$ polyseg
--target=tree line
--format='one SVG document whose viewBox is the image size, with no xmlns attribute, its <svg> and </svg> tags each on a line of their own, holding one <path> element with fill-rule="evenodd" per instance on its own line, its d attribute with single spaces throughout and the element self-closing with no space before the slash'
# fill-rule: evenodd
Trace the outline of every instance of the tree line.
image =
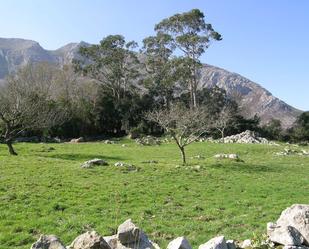
<svg viewBox="0 0 309 249">
<path fill-rule="evenodd" d="M 200 10 L 194 9 L 188 12 L 177 14 L 163 20 L 155 26 L 155 35 L 144 38 L 142 48 L 138 49 L 137 43 L 133 41 L 126 41 L 122 35 L 108 35 L 99 44 L 81 47 L 79 51 L 79 60 L 73 60 L 72 65 L 59 66 L 46 63 L 36 63 L 27 65 L 8 77 L 0 90 L 0 127 L 1 141 L 7 145 L 11 154 L 16 154 L 12 145 L 15 138 L 19 136 L 34 135 L 68 138 L 84 136 L 121 136 L 127 134 L 134 136 L 149 134 L 159 135 L 165 132 L 171 135 L 182 152 L 186 146 L 205 134 L 220 137 L 241 132 L 247 129 L 257 131 L 272 139 L 291 139 L 299 140 L 308 139 L 308 114 L 302 114 L 295 127 L 287 132 L 282 131 L 280 121 L 274 119 L 268 126 L 260 127 L 258 116 L 248 119 L 242 116 L 237 101 L 223 90 L 217 87 L 209 89 L 199 89 L 198 84 L 202 65 L 200 58 L 213 42 L 222 40 L 221 35 L 215 31 L 211 24 L 206 23 L 204 15 Z M 184 162 L 186 157 L 182 154 Z"/>
</svg>

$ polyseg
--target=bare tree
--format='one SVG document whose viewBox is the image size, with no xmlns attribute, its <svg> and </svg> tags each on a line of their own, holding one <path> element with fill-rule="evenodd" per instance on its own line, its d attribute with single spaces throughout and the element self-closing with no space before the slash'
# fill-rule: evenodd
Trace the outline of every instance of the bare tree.
<svg viewBox="0 0 309 249">
<path fill-rule="evenodd" d="M 10 75 L 7 79 L 5 84 L 0 88 L 0 138 L 8 147 L 10 155 L 17 155 L 12 144 L 15 138 L 27 130 L 39 130 L 51 127 L 62 122 L 65 118 L 65 112 L 63 109 L 59 109 L 53 96 L 53 85 L 55 82 L 55 77 L 57 74 L 57 69 L 49 64 L 43 63 L 44 64 L 28 65 L 20 70 L 14 75 Z"/>
<path fill-rule="evenodd" d="M 210 120 L 208 112 L 204 109 L 200 107 L 194 109 L 190 109 L 180 105 L 170 105 L 172 106 L 168 109 L 151 111 L 146 114 L 146 119 L 150 121 L 154 122 L 161 126 L 169 135 L 171 135 L 180 150 L 183 164 L 187 164 L 186 163 L 185 147 L 194 142 L 207 131 L 210 127 Z"/>
<path fill-rule="evenodd" d="M 216 129 L 221 133 L 221 137 L 224 144 L 225 131 L 229 124 L 232 122 L 234 115 L 232 107 L 225 105 L 216 116 L 214 120 L 213 121 L 213 127 Z"/>
</svg>

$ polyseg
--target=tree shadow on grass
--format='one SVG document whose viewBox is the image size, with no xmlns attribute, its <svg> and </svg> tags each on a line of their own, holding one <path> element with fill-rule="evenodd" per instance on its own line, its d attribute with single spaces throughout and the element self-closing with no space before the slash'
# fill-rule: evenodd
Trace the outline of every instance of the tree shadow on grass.
<svg viewBox="0 0 309 249">
<path fill-rule="evenodd" d="M 105 160 L 124 160 L 124 158 L 116 156 L 109 156 L 97 154 L 90 154 L 74 153 L 70 153 L 68 154 L 61 154 L 43 155 L 39 155 L 42 157 L 58 159 L 65 160 L 75 161 L 90 160 L 96 158 L 102 159 Z"/>
<path fill-rule="evenodd" d="M 206 166 L 209 167 L 216 169 L 223 169 L 227 171 L 236 171 L 244 173 L 249 173 L 268 172 L 274 172 L 278 173 L 282 171 L 283 170 L 275 166 L 266 165 L 252 164 L 248 164 L 241 162 L 229 163 L 231 164 L 217 162 Z"/>
</svg>

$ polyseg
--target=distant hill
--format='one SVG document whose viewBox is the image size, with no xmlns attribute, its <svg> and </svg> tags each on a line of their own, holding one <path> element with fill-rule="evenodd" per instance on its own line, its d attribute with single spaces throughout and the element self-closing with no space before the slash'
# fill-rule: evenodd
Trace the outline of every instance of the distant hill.
<svg viewBox="0 0 309 249">
<path fill-rule="evenodd" d="M 223 69 L 213 66 L 205 64 L 201 71 L 200 88 L 207 87 L 217 86 L 226 90 L 228 94 L 238 95 L 240 101 L 240 105 L 246 107 L 245 109 L 248 116 L 252 116 L 256 114 L 261 118 L 262 123 L 266 123 L 273 118 L 281 120 L 282 124 L 286 128 L 292 125 L 301 111 L 287 104 L 274 96 L 268 91 L 259 85 L 238 74 L 229 72 Z M 41 47 L 39 43 L 32 40 L 0 38 L 0 82 L 10 73 L 14 72 L 20 67 L 30 62 L 40 62 L 44 61 L 54 63 L 61 65 L 68 64 L 75 58 L 79 58 L 78 51 L 79 47 L 90 45 L 84 42 L 68 44 L 56 50 L 52 51 L 46 50 Z"/>
</svg>

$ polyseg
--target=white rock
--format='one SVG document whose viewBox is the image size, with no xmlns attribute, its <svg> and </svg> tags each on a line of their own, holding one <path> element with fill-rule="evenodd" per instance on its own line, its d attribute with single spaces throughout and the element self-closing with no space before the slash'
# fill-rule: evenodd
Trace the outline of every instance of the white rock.
<svg viewBox="0 0 309 249">
<path fill-rule="evenodd" d="M 179 237 L 175 239 L 168 244 L 167 249 L 192 249 L 192 248 L 190 244 L 186 238 L 184 237 Z"/>
<path fill-rule="evenodd" d="M 37 242 L 36 241 L 33 245 L 32 243 L 31 249 L 66 249 L 66 248 L 58 238 L 54 235 L 41 235 Z"/>
<path fill-rule="evenodd" d="M 271 241 L 278 244 L 284 245 L 295 246 L 299 246 L 303 244 L 304 240 L 304 239 L 300 233 L 293 227 L 289 226 L 277 226 L 273 223 L 269 224 L 268 222 L 267 229 L 267 233 Z"/>
<path fill-rule="evenodd" d="M 79 236 L 72 242 L 70 246 L 67 247 L 67 249 L 111 249 L 107 242 L 105 241 L 103 237 L 96 232 L 94 231 L 89 231 Z"/>
<path fill-rule="evenodd" d="M 84 162 L 81 166 L 83 168 L 91 168 L 95 166 L 105 166 L 109 164 L 105 161 L 101 159 L 96 159 L 98 158 L 94 159 Z"/>
<path fill-rule="evenodd" d="M 198 249 L 228 249 L 224 236 L 218 236 L 220 237 L 216 237 L 210 240 L 204 244 L 200 245 Z"/>
<path fill-rule="evenodd" d="M 241 246 L 239 247 L 244 248 L 252 247 L 252 243 L 250 239 L 246 239 L 248 240 L 244 240 L 241 245 Z"/>
<path fill-rule="evenodd" d="M 282 212 L 281 215 L 277 221 L 276 224 L 281 227 L 286 227 L 290 226 L 293 227 L 303 236 L 304 240 L 303 244 L 309 246 L 309 205 L 301 204 L 295 204 L 293 205 Z"/>
<path fill-rule="evenodd" d="M 117 237 L 119 241 L 123 244 L 128 244 L 133 243 L 139 240 L 140 239 L 141 231 L 132 221 L 131 219 L 128 219 L 118 227 Z"/>
</svg>

